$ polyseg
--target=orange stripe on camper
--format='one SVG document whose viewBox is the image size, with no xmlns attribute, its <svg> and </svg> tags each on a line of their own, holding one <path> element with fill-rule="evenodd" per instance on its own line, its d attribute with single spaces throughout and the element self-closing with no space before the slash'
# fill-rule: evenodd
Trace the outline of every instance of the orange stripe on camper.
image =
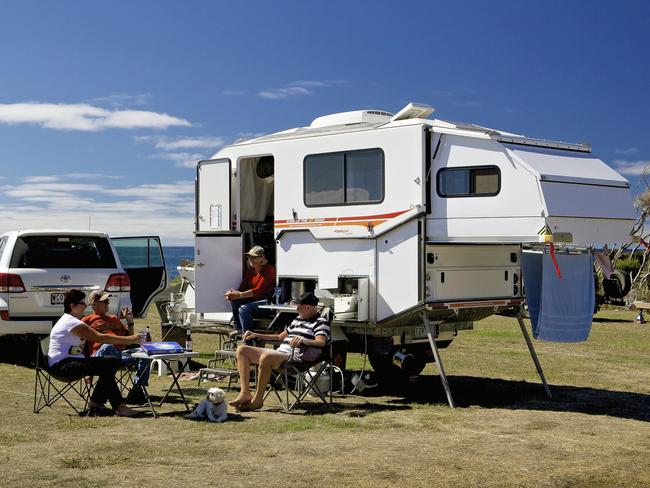
<svg viewBox="0 0 650 488">
<path fill-rule="evenodd" d="M 369 225 L 377 226 L 408 211 L 406 210 L 391 213 L 365 216 L 329 217 L 308 218 L 293 220 L 275 220 L 274 224 L 276 228 L 293 228 L 341 226 L 347 226 L 356 225 L 366 227 Z"/>
</svg>

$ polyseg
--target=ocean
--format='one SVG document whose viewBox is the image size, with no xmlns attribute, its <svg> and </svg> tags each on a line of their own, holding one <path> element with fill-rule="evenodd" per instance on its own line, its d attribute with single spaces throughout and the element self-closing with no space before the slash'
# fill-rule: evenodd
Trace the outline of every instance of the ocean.
<svg viewBox="0 0 650 488">
<path fill-rule="evenodd" d="M 177 267 L 183 259 L 193 262 L 194 258 L 194 246 L 163 246 L 163 250 L 165 262 L 165 267 L 167 272 L 169 282 L 179 275 L 178 274 Z"/>
</svg>

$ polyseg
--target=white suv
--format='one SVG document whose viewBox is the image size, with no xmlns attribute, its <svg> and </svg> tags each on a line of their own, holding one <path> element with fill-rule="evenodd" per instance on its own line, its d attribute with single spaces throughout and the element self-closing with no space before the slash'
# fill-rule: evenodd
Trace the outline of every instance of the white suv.
<svg viewBox="0 0 650 488">
<path fill-rule="evenodd" d="M 0 236 L 0 335 L 31 334 L 49 334 L 52 326 L 63 312 L 63 299 L 66 291 L 73 288 L 80 289 L 87 294 L 98 289 L 105 290 L 113 295 L 108 313 L 117 314 L 121 306 L 126 305 L 133 308 L 134 315 L 143 316 L 152 298 L 166 287 L 166 276 L 162 250 L 158 237 L 126 238 L 111 239 L 107 234 L 99 232 L 34 230 L 30 231 L 10 231 Z"/>
</svg>

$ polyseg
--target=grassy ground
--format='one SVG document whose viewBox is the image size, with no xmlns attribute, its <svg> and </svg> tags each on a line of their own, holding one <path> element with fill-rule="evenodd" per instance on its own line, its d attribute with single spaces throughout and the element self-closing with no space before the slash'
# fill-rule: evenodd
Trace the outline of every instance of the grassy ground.
<svg viewBox="0 0 650 488">
<path fill-rule="evenodd" d="M 480 486 L 601 486 L 649 486 L 650 446 L 650 327 L 633 324 L 634 312 L 608 310 L 598 313 L 588 342 L 568 345 L 534 342 L 555 399 L 546 399 L 515 319 L 495 316 L 475 324 L 475 331 L 463 333 L 442 353 L 458 408 L 450 410 L 432 364 L 418 380 L 399 391 L 337 399 L 337 409 L 331 414 L 316 408 L 285 415 L 271 402 L 260 412 L 242 414 L 221 425 L 184 421 L 180 404 L 170 402 L 159 419 L 79 418 L 55 408 L 36 415 L 31 412 L 34 374 L 31 368 L 7 363 L 19 353 L 5 350 L 0 370 L 0 461 L 2 486 L 245 486 Z M 195 348 L 203 353 L 198 360 L 205 363 L 215 346 L 216 336 L 194 334 Z M 168 384 L 168 378 L 153 378 L 153 391 L 158 392 Z M 358 356 L 349 358 L 349 367 L 361 368 L 362 360 Z"/>
</svg>

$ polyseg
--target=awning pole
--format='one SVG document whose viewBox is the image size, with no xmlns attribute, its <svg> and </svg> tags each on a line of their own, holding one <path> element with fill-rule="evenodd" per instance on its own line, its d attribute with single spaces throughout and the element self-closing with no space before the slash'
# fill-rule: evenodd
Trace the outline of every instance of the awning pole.
<svg viewBox="0 0 650 488">
<path fill-rule="evenodd" d="M 423 311 L 421 315 L 428 337 L 439 373 L 448 401 L 448 403 L 451 408 L 455 408 L 455 406 L 448 382 L 447 378 L 441 358 L 435 340 L 438 334 L 438 326 L 431 323 Z"/>
<path fill-rule="evenodd" d="M 537 356 L 533 345 L 523 320 L 522 315 L 519 309 L 516 316 L 521 330 L 524 337 L 535 366 L 543 384 L 546 394 L 549 399 L 552 399 L 553 397 L 544 375 L 542 368 Z"/>
</svg>

